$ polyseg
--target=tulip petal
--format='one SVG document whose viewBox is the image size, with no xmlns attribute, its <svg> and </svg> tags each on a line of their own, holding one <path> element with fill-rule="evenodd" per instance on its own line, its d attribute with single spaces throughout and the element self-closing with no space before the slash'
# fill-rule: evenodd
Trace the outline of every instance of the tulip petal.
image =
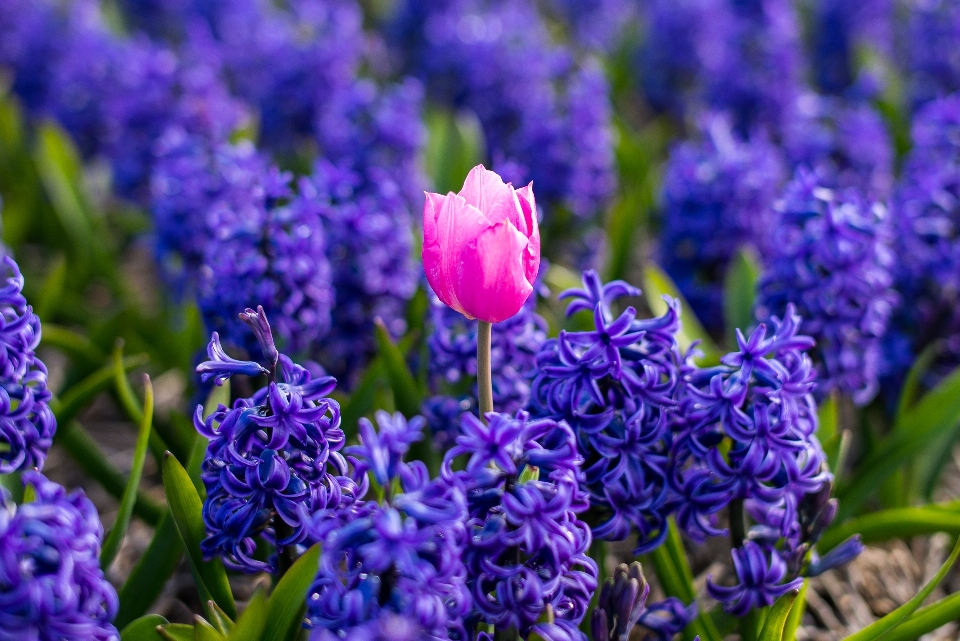
<svg viewBox="0 0 960 641">
<path fill-rule="evenodd" d="M 527 281 L 533 285 L 539 273 L 541 254 L 541 245 L 536 206 L 532 182 L 515 192 L 520 205 L 522 217 L 518 228 L 529 240 L 524 257 L 524 270 Z"/>
<path fill-rule="evenodd" d="M 459 194 L 469 204 L 481 211 L 493 224 L 506 219 L 518 227 L 518 204 L 512 186 L 503 182 L 502 178 L 496 173 L 478 165 L 470 171 Z"/>
<path fill-rule="evenodd" d="M 510 223 L 504 221 L 487 227 L 476 236 L 474 241 L 464 246 L 461 255 L 456 289 L 466 316 L 490 322 L 500 322 L 515 315 L 534 289 L 524 274 L 524 253 L 529 240 Z"/>
</svg>

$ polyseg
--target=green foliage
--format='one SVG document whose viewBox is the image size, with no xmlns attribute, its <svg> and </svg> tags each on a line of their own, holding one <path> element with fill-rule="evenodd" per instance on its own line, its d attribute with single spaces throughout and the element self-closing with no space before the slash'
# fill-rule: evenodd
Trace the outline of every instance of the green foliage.
<svg viewBox="0 0 960 641">
<path fill-rule="evenodd" d="M 432 107 L 427 112 L 425 117 L 428 135 L 425 157 L 425 164 L 428 175 L 438 193 L 459 192 L 470 169 L 486 160 L 485 142 L 481 125 L 476 116 L 468 111 L 453 113 L 447 110 Z"/>
<path fill-rule="evenodd" d="M 172 516 L 181 539 L 202 600 L 206 602 L 212 600 L 224 610 L 231 618 L 236 616 L 236 608 L 233 597 L 222 562 L 218 557 L 205 562 L 199 545 L 205 536 L 205 531 L 202 515 L 202 501 L 188 473 L 172 455 L 168 454 L 163 461 L 163 483 Z"/>
<path fill-rule="evenodd" d="M 647 303 L 654 315 L 662 315 L 667 311 L 668 307 L 662 296 L 667 295 L 680 301 L 682 312 L 682 328 L 677 338 L 681 348 L 686 351 L 695 341 L 699 341 L 698 347 L 704 356 L 700 361 L 704 365 L 719 362 L 721 352 L 695 315 L 690 306 L 666 272 L 653 262 L 649 262 L 644 266 L 643 288 Z"/>
<path fill-rule="evenodd" d="M 793 590 L 782 595 L 771 607 L 758 637 L 759 641 L 783 641 L 790 613 L 801 590 Z"/>
<path fill-rule="evenodd" d="M 740 329 L 746 335 L 755 321 L 754 310 L 757 283 L 761 273 L 761 265 L 757 256 L 750 246 L 745 246 L 738 251 L 731 261 L 725 276 L 723 287 L 724 292 L 723 301 L 725 328 L 727 332 L 725 337 L 728 348 L 733 349 L 736 345 L 736 329 Z"/>
<path fill-rule="evenodd" d="M 158 627 L 166 625 L 169 623 L 166 619 L 158 615 L 152 614 L 138 618 L 121 629 L 121 641 L 162 641 L 163 638 L 157 630 Z"/>
<path fill-rule="evenodd" d="M 279 581 L 267 604 L 267 619 L 271 624 L 264 632 L 262 641 L 283 641 L 294 637 L 297 630 L 301 629 L 306 608 L 305 601 L 309 590 L 318 571 L 320 555 L 320 545 L 315 544 L 295 562 Z"/>
</svg>

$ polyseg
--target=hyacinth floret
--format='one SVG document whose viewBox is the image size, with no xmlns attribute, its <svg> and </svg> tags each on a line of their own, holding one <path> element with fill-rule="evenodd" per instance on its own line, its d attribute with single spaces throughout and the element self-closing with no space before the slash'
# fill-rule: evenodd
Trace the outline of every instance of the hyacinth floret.
<svg viewBox="0 0 960 641">
<path fill-rule="evenodd" d="M 117 594 L 99 566 L 103 529 L 93 503 L 79 489 L 67 494 L 63 487 L 48 480 L 38 472 L 27 472 L 23 480 L 35 490 L 35 500 L 17 506 L 5 490 L 0 491 L 0 605 L 0 639 L 34 639 L 38 641 L 119 641 L 119 634 L 111 623 L 118 610 Z"/>
<path fill-rule="evenodd" d="M 743 546 L 732 551 L 733 562 L 738 581 L 737 585 L 730 587 L 716 585 L 708 577 L 707 590 L 711 596 L 721 602 L 729 613 L 735 616 L 744 616 L 752 610 L 771 605 L 782 595 L 793 590 L 799 590 L 803 583 L 803 579 L 798 577 L 785 582 L 787 575 L 787 565 L 775 550 L 766 550 L 760 545 L 752 541 L 746 541 Z"/>
<path fill-rule="evenodd" d="M 47 387 L 47 369 L 35 352 L 41 340 L 40 318 L 35 314 L 22 293 L 24 280 L 17 264 L 10 256 L 4 256 L 3 265 L 8 274 L 0 290 L 0 474 L 42 467 L 56 431 L 56 421 L 49 404 L 53 396 Z"/>
<path fill-rule="evenodd" d="M 473 610 L 467 624 L 469 630 L 483 621 L 502 629 L 516 628 L 525 638 L 549 605 L 557 620 L 578 624 L 586 614 L 590 598 L 596 586 L 597 566 L 587 553 L 591 540 L 590 528 L 577 516 L 588 508 L 588 497 L 579 489 L 580 459 L 572 430 L 567 424 L 549 419 L 532 419 L 521 410 L 514 415 L 493 412 L 485 414 L 485 422 L 469 413 L 462 416 L 461 435 L 445 457 L 440 476 L 447 482 L 465 492 L 468 510 L 467 539 L 464 555 L 468 576 L 466 581 L 473 598 Z M 452 463 L 459 457 L 466 457 L 465 470 L 454 472 Z"/>
<path fill-rule="evenodd" d="M 262 308 L 247 310 L 241 319 L 252 327 L 263 350 L 268 366 L 227 357 L 215 332 L 208 348 L 210 359 L 197 368 L 202 377 L 220 384 L 236 374 L 266 374 L 268 383 L 251 397 L 237 399 L 231 408 L 221 404 L 204 420 L 202 407 L 198 406 L 194 421 L 198 431 L 210 441 L 200 475 L 208 493 L 202 510 L 208 535 L 201 546 L 207 558 L 220 555 L 231 568 L 251 572 L 273 570 L 273 563 L 253 558 L 257 537 L 262 536 L 282 547 L 306 542 L 312 513 L 325 508 L 351 504 L 359 489 L 346 475 L 347 462 L 338 452 L 344 444 L 338 403 L 327 396 L 336 387 L 336 380 L 328 376 L 317 377 L 275 350 L 271 329 Z"/>
<path fill-rule="evenodd" d="M 344 450 L 353 466 L 352 476 L 360 488 L 377 487 L 382 499 L 355 502 L 349 509 L 328 508 L 315 513 L 310 536 L 323 544 L 323 558 L 308 601 L 308 619 L 314 641 L 350 639 L 466 640 L 463 619 L 471 605 L 462 555 L 465 538 L 466 504 L 461 490 L 438 479 L 431 480 L 423 462 L 403 460 L 411 444 L 423 438 L 423 419 L 406 420 L 400 414 L 376 413 L 377 430 L 366 418 L 360 422 L 360 444 Z"/>
<path fill-rule="evenodd" d="M 885 207 L 851 190 L 839 192 L 824 188 L 815 174 L 801 170 L 786 190 L 778 206 L 781 218 L 769 266 L 759 285 L 759 318 L 782 313 L 791 302 L 804 319 L 802 330 L 816 340 L 818 360 L 823 368 L 817 389 L 821 395 L 835 390 L 850 395 L 860 406 L 868 402 L 877 394 L 882 362 L 882 341 L 898 298 L 892 288 L 894 263 L 891 223 Z"/>
<path fill-rule="evenodd" d="M 545 342 L 538 356 L 531 405 L 534 414 L 568 422 L 575 431 L 579 453 L 585 460 L 583 486 L 589 494 L 593 513 L 601 520 L 593 529 L 595 537 L 619 541 L 635 530 L 639 535 L 639 550 L 649 550 L 659 544 L 665 535 L 668 461 L 672 438 L 670 416 L 675 406 L 683 360 L 675 337 L 680 328 L 678 303 L 669 298 L 667 311 L 662 317 L 640 320 L 633 307 L 627 307 L 618 317 L 612 313 L 612 304 L 622 297 L 639 295 L 640 291 L 621 280 L 603 284 L 596 272 L 588 271 L 583 274 L 583 288 L 565 291 L 560 298 L 569 300 L 567 316 L 583 311 L 592 314 L 594 327 L 587 331 L 574 332 L 562 331 L 559 337 Z"/>
</svg>

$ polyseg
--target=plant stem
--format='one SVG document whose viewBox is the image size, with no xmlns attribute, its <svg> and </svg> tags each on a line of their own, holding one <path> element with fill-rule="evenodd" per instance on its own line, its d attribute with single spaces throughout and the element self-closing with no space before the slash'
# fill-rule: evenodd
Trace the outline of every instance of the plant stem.
<svg viewBox="0 0 960 641">
<path fill-rule="evenodd" d="M 735 499 L 731 501 L 729 508 L 729 522 L 731 542 L 733 548 L 741 548 L 746 538 L 746 529 L 744 509 L 744 499 Z"/>
<path fill-rule="evenodd" d="M 273 516 L 274 524 L 274 531 L 277 543 L 278 567 L 278 573 L 277 580 L 283 577 L 297 559 L 296 550 L 296 545 L 281 546 L 278 541 L 290 537 L 293 533 L 293 529 L 277 515 Z"/>
<path fill-rule="evenodd" d="M 477 357 L 478 398 L 481 418 L 487 413 L 493 411 L 492 375 L 490 358 L 491 352 L 491 340 L 492 324 L 484 321 L 479 321 L 478 330 Z"/>
</svg>

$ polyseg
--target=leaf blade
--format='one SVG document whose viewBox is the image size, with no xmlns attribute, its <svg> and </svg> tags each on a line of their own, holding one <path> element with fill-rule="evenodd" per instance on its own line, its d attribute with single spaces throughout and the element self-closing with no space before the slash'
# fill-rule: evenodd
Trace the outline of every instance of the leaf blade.
<svg viewBox="0 0 960 641">
<path fill-rule="evenodd" d="M 307 594 L 318 571 L 320 555 L 320 544 L 315 544 L 294 563 L 278 583 L 268 602 L 267 619 L 272 624 L 265 631 L 262 641 L 285 641 L 298 622 L 302 622 L 306 606 L 305 602 Z"/>
<path fill-rule="evenodd" d="M 770 609 L 762 628 L 759 637 L 759 641 L 782 641 L 786 625 L 793 606 L 801 590 L 797 589 L 788 592 L 779 597 Z"/>
</svg>

